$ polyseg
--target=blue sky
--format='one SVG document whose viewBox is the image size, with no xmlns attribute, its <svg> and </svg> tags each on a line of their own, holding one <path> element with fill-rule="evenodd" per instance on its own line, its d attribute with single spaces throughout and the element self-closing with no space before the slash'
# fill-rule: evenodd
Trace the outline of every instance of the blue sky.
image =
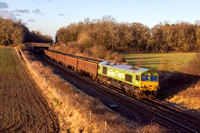
<svg viewBox="0 0 200 133">
<path fill-rule="evenodd" d="M 71 23 L 82 21 L 86 18 L 95 19 L 100 19 L 104 16 L 110 15 L 115 18 L 118 22 L 127 22 L 131 23 L 134 22 L 138 22 L 143 24 L 151 28 L 152 27 L 160 22 L 167 21 L 171 23 L 175 23 L 181 21 L 193 23 L 197 20 L 200 20 L 200 0 L 0 0 L 0 15 L 4 18 L 11 18 L 15 20 L 21 19 L 24 24 L 31 30 L 39 31 L 43 34 L 47 34 L 55 37 L 56 32 L 60 28 L 68 25 Z"/>
</svg>

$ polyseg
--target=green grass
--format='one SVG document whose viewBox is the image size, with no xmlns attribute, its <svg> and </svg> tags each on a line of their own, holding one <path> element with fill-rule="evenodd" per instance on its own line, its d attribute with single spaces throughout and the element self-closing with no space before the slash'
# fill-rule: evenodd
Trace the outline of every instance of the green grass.
<svg viewBox="0 0 200 133">
<path fill-rule="evenodd" d="M 7 86 L 11 86 L 15 87 L 21 84 L 22 81 L 21 80 L 20 81 L 21 77 L 19 77 L 24 75 L 21 75 L 24 70 L 24 68 L 23 64 L 18 57 L 17 52 L 12 48 L 0 47 L 0 89 L 5 88 Z"/>
<path fill-rule="evenodd" d="M 10 48 L 8 48 L 0 47 L 0 71 L 9 72 L 13 72 L 17 70 L 20 70 L 21 68 L 21 64 L 17 62 L 20 62 L 17 56 L 17 54 L 14 49 Z M 16 64 L 15 66 L 12 64 Z"/>
<path fill-rule="evenodd" d="M 186 66 L 191 59 L 195 57 L 196 53 L 194 52 L 190 52 L 192 53 L 162 53 L 140 54 L 122 54 L 122 55 L 129 64 L 141 66 L 149 68 L 153 68 L 157 69 L 162 70 L 167 68 L 168 71 L 179 71 L 182 67 Z"/>
<path fill-rule="evenodd" d="M 58 107 L 60 107 L 62 104 L 63 103 L 58 100 L 60 99 L 53 98 L 53 100 Z"/>
</svg>

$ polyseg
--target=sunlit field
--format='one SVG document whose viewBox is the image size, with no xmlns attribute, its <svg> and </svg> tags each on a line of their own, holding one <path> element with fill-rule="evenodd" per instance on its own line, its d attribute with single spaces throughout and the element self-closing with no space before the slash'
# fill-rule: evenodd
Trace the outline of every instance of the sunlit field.
<svg viewBox="0 0 200 133">
<path fill-rule="evenodd" d="M 190 52 L 192 53 L 160 53 L 142 54 L 122 54 L 122 55 L 129 64 L 136 65 L 153 68 L 157 69 L 161 69 L 162 70 L 163 65 L 165 65 L 172 70 L 172 71 L 177 70 L 186 65 L 187 65 L 190 60 L 195 57 L 196 53 L 194 52 Z"/>
</svg>

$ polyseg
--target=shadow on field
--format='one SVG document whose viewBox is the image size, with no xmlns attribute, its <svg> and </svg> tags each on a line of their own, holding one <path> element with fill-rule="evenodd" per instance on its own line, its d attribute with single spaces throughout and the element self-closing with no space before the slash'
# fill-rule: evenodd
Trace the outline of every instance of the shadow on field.
<svg viewBox="0 0 200 133">
<path fill-rule="evenodd" d="M 167 72 L 168 73 L 161 73 L 163 72 L 159 73 L 160 77 L 160 91 L 159 89 L 157 98 L 160 99 L 164 100 L 164 99 L 172 97 L 178 93 L 185 90 L 189 87 L 190 87 L 194 85 L 200 80 L 200 76 L 196 75 L 187 74 L 178 72 L 171 73 Z"/>
<path fill-rule="evenodd" d="M 162 64 L 160 61 L 143 61 L 140 63 L 144 66 L 141 67 L 147 66 L 145 65 L 150 65 L 155 64 L 153 65 L 158 65 L 158 66 Z M 128 61 L 128 63 L 133 65 L 137 65 L 140 61 Z"/>
<path fill-rule="evenodd" d="M 141 59 L 142 60 L 147 59 L 151 59 L 160 58 L 162 57 L 137 57 L 133 58 L 123 58 L 126 60 L 136 60 Z"/>
</svg>

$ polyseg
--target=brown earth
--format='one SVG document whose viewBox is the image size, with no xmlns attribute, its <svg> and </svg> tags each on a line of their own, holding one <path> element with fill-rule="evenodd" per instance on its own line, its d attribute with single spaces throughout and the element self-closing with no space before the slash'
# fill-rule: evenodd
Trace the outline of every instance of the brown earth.
<svg viewBox="0 0 200 133">
<path fill-rule="evenodd" d="M 55 114 L 48 105 L 37 86 L 29 74 L 29 71 L 25 67 L 23 62 L 18 58 L 17 54 L 14 49 L 8 48 L 0 48 L 0 132 L 55 132 L 59 132 L 59 127 L 58 120 Z"/>
</svg>

